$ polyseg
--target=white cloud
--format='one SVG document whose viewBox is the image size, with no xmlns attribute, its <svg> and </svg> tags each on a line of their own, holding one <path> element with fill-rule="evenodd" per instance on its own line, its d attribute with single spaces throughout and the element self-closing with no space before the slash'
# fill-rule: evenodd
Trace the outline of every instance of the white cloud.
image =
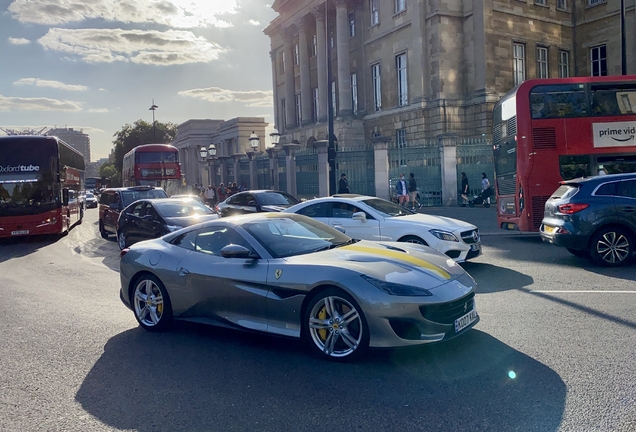
<svg viewBox="0 0 636 432">
<path fill-rule="evenodd" d="M 237 102 L 246 104 L 249 107 L 268 107 L 272 106 L 273 91 L 236 91 L 218 88 L 219 87 L 210 87 L 208 88 L 203 88 L 186 90 L 178 92 L 179 95 L 205 100 L 211 102 Z"/>
<path fill-rule="evenodd" d="M 38 111 L 59 111 L 72 112 L 81 111 L 80 103 L 72 101 L 47 98 L 34 98 L 6 97 L 0 94 L 0 111 L 21 111 L 25 110 Z"/>
<path fill-rule="evenodd" d="M 99 88 L 99 91 L 102 92 L 107 92 L 109 91 L 104 88 Z"/>
<path fill-rule="evenodd" d="M 230 25 L 220 17 L 226 14 L 235 14 L 238 7 L 237 0 L 93 0 L 89 1 L 81 0 L 14 0 L 8 8 L 13 17 L 19 21 L 47 25 L 56 25 L 84 21 L 90 19 L 101 19 L 112 22 L 133 23 L 154 23 L 179 28 L 207 27 L 211 26 L 224 27 Z"/>
<path fill-rule="evenodd" d="M 110 111 L 106 108 L 99 108 L 97 109 L 89 109 L 88 112 L 91 113 L 107 113 Z"/>
<path fill-rule="evenodd" d="M 23 78 L 18 80 L 13 83 L 15 85 L 33 85 L 37 87 L 47 87 L 65 90 L 72 91 L 85 91 L 89 88 L 87 86 L 66 84 L 58 81 L 38 79 L 36 78 Z"/>
<path fill-rule="evenodd" d="M 32 42 L 31 41 L 25 38 L 17 38 L 9 37 L 8 40 L 9 43 L 15 45 L 24 45 L 29 44 Z"/>
<path fill-rule="evenodd" d="M 252 25 L 256 26 L 260 25 L 260 22 L 256 20 L 251 19 L 250 18 L 249 23 Z"/>
<path fill-rule="evenodd" d="M 77 56 L 87 63 L 109 63 L 117 61 L 131 61 L 135 63 L 158 65 L 168 65 L 209 62 L 217 58 L 225 50 L 217 44 L 195 35 L 189 31 L 168 30 L 164 32 L 156 31 L 109 29 L 82 29 L 74 30 L 70 29 L 52 28 L 38 41 L 44 48 Z"/>
</svg>

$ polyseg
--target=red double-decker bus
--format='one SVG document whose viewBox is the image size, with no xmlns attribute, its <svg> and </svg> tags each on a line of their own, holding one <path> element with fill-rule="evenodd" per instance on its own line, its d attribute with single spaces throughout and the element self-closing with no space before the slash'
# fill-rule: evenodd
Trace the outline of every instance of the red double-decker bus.
<svg viewBox="0 0 636 432">
<path fill-rule="evenodd" d="M 124 187 L 137 186 L 154 186 L 161 187 L 170 195 L 177 194 L 181 186 L 181 169 L 179 161 L 179 153 L 177 148 L 173 146 L 165 144 L 148 144 L 136 147 L 124 155 L 122 169 L 122 182 Z"/>
<path fill-rule="evenodd" d="M 496 181 L 497 219 L 499 228 L 527 232 L 538 231 L 543 217 L 545 202 L 558 187 L 560 181 L 580 177 L 629 172 L 636 172 L 636 75 L 626 76 L 584 77 L 557 79 L 536 79 L 526 81 L 508 93 L 496 104 L 493 114 L 493 143 Z"/>
<path fill-rule="evenodd" d="M 84 212 L 84 205 L 81 195 L 84 188 L 84 176 L 85 162 L 82 154 L 56 137 L 44 136 L 0 136 L 0 237 L 9 237 L 46 234 L 65 234 L 75 223 L 81 223 Z"/>
</svg>

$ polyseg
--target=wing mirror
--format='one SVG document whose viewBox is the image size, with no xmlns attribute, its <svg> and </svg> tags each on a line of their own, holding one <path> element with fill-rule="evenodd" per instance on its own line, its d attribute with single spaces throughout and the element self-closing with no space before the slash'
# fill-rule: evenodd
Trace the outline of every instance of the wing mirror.
<svg viewBox="0 0 636 432">
<path fill-rule="evenodd" d="M 366 214 L 363 212 L 355 212 L 357 213 L 353 213 L 352 218 L 354 220 L 365 221 L 366 219 Z"/>
<path fill-rule="evenodd" d="M 343 226 L 335 225 L 337 226 L 333 226 L 334 229 L 344 234 L 346 233 L 345 228 L 341 227 Z"/>
<path fill-rule="evenodd" d="M 226 246 L 221 249 L 221 255 L 225 258 L 234 258 L 253 259 L 257 259 L 261 257 L 254 252 L 243 246 L 234 244 L 231 244 Z"/>
<path fill-rule="evenodd" d="M 110 209 L 117 210 L 119 209 L 119 204 L 117 203 L 111 203 L 109 206 Z"/>
</svg>

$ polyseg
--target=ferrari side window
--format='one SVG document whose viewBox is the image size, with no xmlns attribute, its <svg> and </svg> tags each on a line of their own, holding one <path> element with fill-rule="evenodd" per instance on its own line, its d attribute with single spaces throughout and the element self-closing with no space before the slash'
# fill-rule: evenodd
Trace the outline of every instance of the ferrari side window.
<svg viewBox="0 0 636 432">
<path fill-rule="evenodd" d="M 251 250 L 251 246 L 247 243 L 243 237 L 230 228 L 224 227 L 217 227 L 206 230 L 200 230 L 196 239 L 195 247 L 195 251 L 207 254 L 221 256 L 221 249 L 228 245 L 232 244 L 241 245 Z"/>
</svg>

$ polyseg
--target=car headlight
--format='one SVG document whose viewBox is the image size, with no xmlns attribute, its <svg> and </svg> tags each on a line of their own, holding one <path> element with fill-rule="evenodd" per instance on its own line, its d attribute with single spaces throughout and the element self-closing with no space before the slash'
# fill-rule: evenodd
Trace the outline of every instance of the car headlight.
<svg viewBox="0 0 636 432">
<path fill-rule="evenodd" d="M 180 229 L 184 227 L 176 225 L 175 225 L 168 225 L 166 226 L 169 231 L 172 232 Z"/>
<path fill-rule="evenodd" d="M 429 232 L 436 237 L 441 240 L 448 241 L 453 241 L 457 242 L 459 241 L 455 235 L 453 233 L 446 231 L 435 229 L 429 230 Z"/>
<path fill-rule="evenodd" d="M 373 278 L 366 275 L 361 275 L 362 278 L 379 289 L 386 293 L 391 295 L 402 296 L 432 296 L 432 293 L 428 290 L 418 287 L 388 282 Z"/>
</svg>

